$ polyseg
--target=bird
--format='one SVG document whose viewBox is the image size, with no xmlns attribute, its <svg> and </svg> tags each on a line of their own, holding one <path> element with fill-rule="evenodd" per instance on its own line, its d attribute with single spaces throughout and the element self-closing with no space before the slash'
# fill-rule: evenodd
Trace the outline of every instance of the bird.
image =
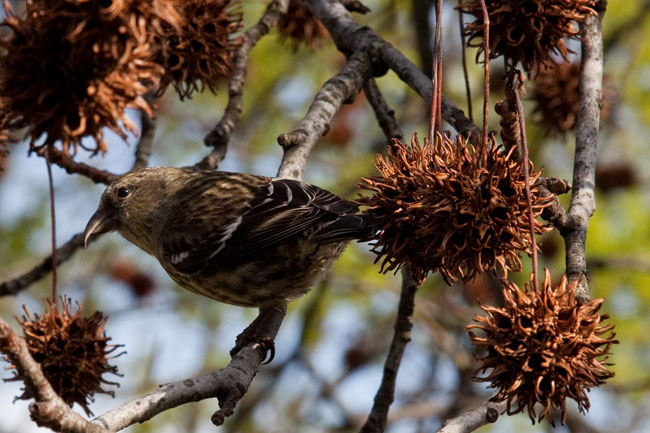
<svg viewBox="0 0 650 433">
<path fill-rule="evenodd" d="M 358 205 L 316 186 L 295 179 L 273 178 L 252 174 L 167 167 L 149 167 L 125 173 L 110 183 L 102 194 L 98 208 L 88 222 L 84 231 L 84 246 L 94 236 L 115 231 L 147 253 L 155 257 L 171 278 L 184 289 L 227 304 L 260 308 L 260 312 L 284 305 L 308 291 L 340 255 L 350 240 L 368 240 L 375 229 L 369 217 L 359 213 Z M 238 338 L 234 354 L 248 342 L 257 338 L 253 322 Z"/>
</svg>

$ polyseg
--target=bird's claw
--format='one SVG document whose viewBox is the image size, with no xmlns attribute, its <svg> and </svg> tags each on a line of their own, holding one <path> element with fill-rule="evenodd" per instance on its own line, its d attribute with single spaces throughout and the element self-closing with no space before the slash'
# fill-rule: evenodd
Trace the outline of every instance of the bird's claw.
<svg viewBox="0 0 650 433">
<path fill-rule="evenodd" d="M 230 352 L 230 356 L 233 358 L 246 346 L 250 343 L 258 344 L 260 348 L 264 351 L 264 360 L 261 365 L 269 364 L 275 358 L 275 348 L 274 339 L 268 336 L 248 334 L 245 329 L 236 339 L 236 344 Z"/>
</svg>

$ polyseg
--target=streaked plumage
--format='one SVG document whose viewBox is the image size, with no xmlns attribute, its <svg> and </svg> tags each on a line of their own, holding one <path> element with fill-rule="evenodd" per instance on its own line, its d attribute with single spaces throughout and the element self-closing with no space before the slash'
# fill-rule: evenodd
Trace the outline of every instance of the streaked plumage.
<svg viewBox="0 0 650 433">
<path fill-rule="evenodd" d="M 171 278 L 184 288 L 220 301 L 234 305 L 264 307 L 282 303 L 304 294 L 340 254 L 349 240 L 369 237 L 371 230 L 365 218 L 357 214 L 357 205 L 320 188 L 295 180 L 270 178 L 247 174 L 160 167 L 153 167 L 127 173 L 110 184 L 102 196 L 99 208 L 86 227 L 86 239 L 92 235 L 115 229 L 127 239 L 158 259 Z"/>
</svg>

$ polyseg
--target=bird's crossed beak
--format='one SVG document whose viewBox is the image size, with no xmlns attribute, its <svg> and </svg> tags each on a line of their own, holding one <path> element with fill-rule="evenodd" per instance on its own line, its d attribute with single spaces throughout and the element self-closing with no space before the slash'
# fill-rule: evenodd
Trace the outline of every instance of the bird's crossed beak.
<svg viewBox="0 0 650 433">
<path fill-rule="evenodd" d="M 115 216 L 100 207 L 91 218 L 88 222 L 84 231 L 84 247 L 87 247 L 89 238 L 93 235 L 97 235 L 108 232 L 117 228 L 117 220 Z"/>
</svg>

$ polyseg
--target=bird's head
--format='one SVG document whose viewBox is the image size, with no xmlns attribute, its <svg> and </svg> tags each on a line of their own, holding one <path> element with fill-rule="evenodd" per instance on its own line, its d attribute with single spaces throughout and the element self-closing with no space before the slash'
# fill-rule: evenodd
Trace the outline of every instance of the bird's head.
<svg viewBox="0 0 650 433">
<path fill-rule="evenodd" d="M 165 214 L 160 204 L 165 203 L 164 198 L 169 195 L 174 183 L 174 178 L 177 170 L 169 167 L 152 167 L 126 173 L 112 182 L 103 193 L 97 210 L 88 222 L 84 232 L 84 243 L 87 247 L 88 240 L 93 236 L 115 230 L 144 250 L 152 254 L 150 239 L 156 227 L 156 223 Z"/>
</svg>

